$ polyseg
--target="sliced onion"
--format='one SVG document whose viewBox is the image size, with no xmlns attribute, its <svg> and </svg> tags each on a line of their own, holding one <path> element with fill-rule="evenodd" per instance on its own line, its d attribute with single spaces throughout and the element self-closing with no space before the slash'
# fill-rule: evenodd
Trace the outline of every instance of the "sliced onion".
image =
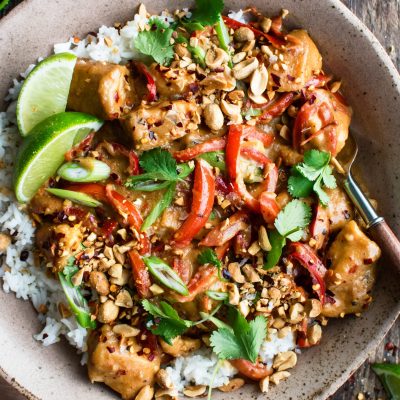
<svg viewBox="0 0 400 400">
<path fill-rule="evenodd" d="M 187 287 L 177 273 L 162 260 L 160 258 L 153 256 L 148 257 L 143 257 L 143 260 L 148 268 L 153 277 L 157 280 L 162 284 L 172 290 L 184 296 L 190 295 Z"/>
<path fill-rule="evenodd" d="M 109 166 L 105 163 L 96 159 L 92 158 L 84 158 L 79 162 L 68 162 L 62 165 L 57 172 L 59 176 L 68 181 L 75 182 L 92 182 L 101 181 L 106 179 L 111 175 L 111 170 Z"/>
<path fill-rule="evenodd" d="M 92 197 L 84 193 L 73 191 L 55 188 L 47 188 L 46 190 L 50 193 L 58 197 L 69 200 L 78 204 L 90 207 L 98 207 L 103 204 Z"/>
</svg>

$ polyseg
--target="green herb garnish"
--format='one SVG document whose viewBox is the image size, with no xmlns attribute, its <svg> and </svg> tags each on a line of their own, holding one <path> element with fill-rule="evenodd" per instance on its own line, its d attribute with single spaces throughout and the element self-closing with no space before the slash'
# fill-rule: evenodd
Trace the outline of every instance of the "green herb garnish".
<svg viewBox="0 0 400 400">
<path fill-rule="evenodd" d="M 213 1 L 205 0 L 195 0 L 195 8 L 192 13 L 190 20 L 192 22 L 196 22 L 204 27 L 216 24 L 219 20 L 219 17 L 224 8 L 224 4 L 223 0 L 211 0 Z"/>
<path fill-rule="evenodd" d="M 144 30 L 138 33 L 134 44 L 136 49 L 145 55 L 151 56 L 156 62 L 162 65 L 169 65 L 174 56 L 173 44 L 171 44 L 171 38 L 174 31 L 168 24 L 156 18 L 149 19 L 150 30 Z"/>
<path fill-rule="evenodd" d="M 221 327 L 211 335 L 210 340 L 213 350 L 220 359 L 244 359 L 249 361 L 255 363 L 259 354 L 260 348 L 266 337 L 267 331 L 267 322 L 265 316 L 258 316 L 253 320 L 248 322 L 239 311 L 234 308 L 230 307 L 228 311 L 228 321 L 231 328 Z"/>
<path fill-rule="evenodd" d="M 326 207 L 329 201 L 329 197 L 323 189 L 323 186 L 332 189 L 336 188 L 336 180 L 332 173 L 332 169 L 329 165 L 331 157 L 330 153 L 313 149 L 314 150 L 309 150 L 304 153 L 304 162 L 296 165 L 292 168 L 291 176 L 288 181 L 288 191 L 293 197 L 300 198 L 309 196 L 314 191 L 318 196 L 320 202 Z"/>
<path fill-rule="evenodd" d="M 200 265 L 210 264 L 216 266 L 218 270 L 218 276 L 220 280 L 225 281 L 226 281 L 222 276 L 222 267 L 223 267 L 221 262 L 218 258 L 215 252 L 215 251 L 210 248 L 207 248 L 201 252 L 198 256 L 197 260 Z"/>
<path fill-rule="evenodd" d="M 294 242 L 300 240 L 304 233 L 304 229 L 308 226 L 311 220 L 311 207 L 302 201 L 295 199 L 288 203 L 284 209 L 280 211 L 274 223 L 276 230 L 269 232 L 269 238 L 272 249 L 268 253 L 266 262 L 264 266 L 265 269 L 269 269 L 275 266 L 278 262 L 281 256 L 283 247 L 285 246 L 287 238 Z"/>
</svg>

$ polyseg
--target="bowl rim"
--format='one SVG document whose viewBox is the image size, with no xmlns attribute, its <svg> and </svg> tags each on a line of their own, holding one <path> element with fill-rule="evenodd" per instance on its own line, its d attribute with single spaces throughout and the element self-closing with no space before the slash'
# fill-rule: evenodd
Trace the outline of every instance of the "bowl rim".
<svg viewBox="0 0 400 400">
<path fill-rule="evenodd" d="M 392 310 L 391 317 L 387 319 L 380 329 L 378 334 L 370 340 L 363 352 L 359 352 L 358 356 L 350 362 L 350 373 L 346 370 L 333 382 L 323 390 L 313 396 L 314 400 L 324 400 L 335 393 L 347 380 L 350 375 L 357 370 L 373 351 L 377 348 L 400 315 L 400 302 L 396 308 Z M 387 67 L 397 91 L 400 96 L 400 72 L 396 67 L 394 63 L 383 46 L 367 26 L 340 0 L 327 0 L 342 14 L 342 18 L 347 19 L 350 24 L 361 28 L 360 32 L 368 41 L 374 52 L 385 66 Z M 32 393 L 15 379 L 10 376 L 0 365 L 0 377 L 21 394 L 30 400 L 42 400 Z M 0 33 L 4 23 L 24 8 L 33 5 L 38 0 L 24 0 L 16 6 L 0 19 Z"/>
</svg>

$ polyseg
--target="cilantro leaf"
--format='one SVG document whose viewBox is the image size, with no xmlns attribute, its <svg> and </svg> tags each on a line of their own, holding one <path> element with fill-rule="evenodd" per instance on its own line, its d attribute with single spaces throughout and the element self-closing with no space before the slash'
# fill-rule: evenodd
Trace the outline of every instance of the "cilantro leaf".
<svg viewBox="0 0 400 400">
<path fill-rule="evenodd" d="M 286 237 L 293 241 L 299 241 L 303 234 L 303 229 L 310 223 L 311 219 L 311 208 L 307 204 L 302 201 L 295 199 L 288 203 L 283 210 L 279 212 L 274 224 L 279 234 L 286 238 Z"/>
<path fill-rule="evenodd" d="M 309 180 L 300 174 L 295 170 L 294 170 L 288 180 L 288 191 L 293 197 L 300 198 L 308 197 L 312 193 L 313 187 L 313 182 Z"/>
<path fill-rule="evenodd" d="M 168 25 L 156 18 L 152 18 L 149 22 L 150 30 L 144 30 L 138 33 L 134 43 L 136 49 L 143 54 L 151 56 L 156 62 L 162 65 L 167 65 L 172 61 L 174 54 L 173 46 L 170 42 L 174 30 L 168 27 Z"/>
<path fill-rule="evenodd" d="M 205 0 L 196 0 L 196 4 L 195 8 L 192 13 L 191 21 L 195 21 L 203 25 L 203 26 L 212 25 L 218 22 L 220 13 L 223 11 L 224 5 L 223 0 L 211 0 L 213 1 Z"/>
<path fill-rule="evenodd" d="M 143 300 L 142 303 L 143 308 L 153 317 L 151 322 L 153 323 L 150 327 L 151 332 L 156 335 L 161 336 L 168 344 L 172 345 L 172 339 L 182 334 L 194 324 L 190 321 L 180 318 L 176 310 L 166 302 L 162 301 L 160 302 L 159 306 L 156 305 L 147 300 Z"/>
<path fill-rule="evenodd" d="M 164 180 L 177 180 L 178 176 L 177 171 L 177 165 L 175 160 L 170 153 L 166 150 L 160 148 L 156 148 L 151 150 L 144 152 L 140 158 L 140 166 L 148 173 L 154 173 L 158 174 L 163 177 Z"/>
<path fill-rule="evenodd" d="M 329 197 L 321 186 L 325 186 L 332 189 L 336 187 L 336 181 L 329 164 L 331 156 L 330 153 L 313 149 L 305 152 L 304 157 L 304 162 L 296 165 L 291 171 L 291 175 L 288 181 L 288 192 L 294 197 L 300 198 L 309 196 L 313 191 L 317 194 L 320 201 L 325 207 L 328 203 Z"/>
<path fill-rule="evenodd" d="M 215 252 L 211 248 L 207 248 L 201 252 L 198 256 L 197 260 L 200 265 L 208 264 L 212 264 L 218 268 L 218 276 L 220 280 L 225 281 L 226 281 L 222 276 L 221 269 L 222 271 L 222 264 L 220 260 L 218 258 Z"/>
<path fill-rule="evenodd" d="M 239 311 L 234 308 L 230 308 L 228 314 L 228 319 L 232 328 L 231 330 L 225 327 L 220 328 L 211 335 L 210 341 L 214 351 L 220 359 L 235 359 L 240 358 L 248 360 L 255 363 L 262 344 L 266 336 L 267 326 L 267 322 L 264 316 L 258 316 L 252 321 L 248 322 Z"/>
</svg>

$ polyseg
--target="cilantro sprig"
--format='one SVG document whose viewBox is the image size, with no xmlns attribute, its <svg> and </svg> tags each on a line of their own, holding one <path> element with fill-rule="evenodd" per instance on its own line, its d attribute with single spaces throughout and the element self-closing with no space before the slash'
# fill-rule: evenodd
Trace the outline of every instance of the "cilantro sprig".
<svg viewBox="0 0 400 400">
<path fill-rule="evenodd" d="M 223 267 L 221 262 L 218 258 L 215 252 L 215 251 L 210 248 L 207 248 L 201 252 L 198 256 L 197 260 L 200 265 L 209 264 L 216 266 L 218 270 L 218 277 L 221 281 L 225 281 L 227 280 L 223 278 L 222 273 L 222 269 Z"/>
<path fill-rule="evenodd" d="M 331 189 L 336 188 L 336 180 L 332 173 L 332 169 L 329 165 L 331 157 L 330 153 L 313 149 L 314 150 L 309 150 L 304 153 L 304 162 L 300 163 L 293 167 L 288 183 L 288 191 L 293 197 L 300 198 L 309 196 L 312 192 L 316 193 L 322 205 L 327 206 L 329 201 L 329 197 L 322 187 L 324 186 Z"/>
<path fill-rule="evenodd" d="M 193 321 L 182 319 L 177 312 L 171 305 L 164 301 L 161 301 L 158 305 L 148 300 L 143 300 L 142 303 L 143 308 L 148 312 L 150 316 L 148 326 L 152 333 L 161 337 L 166 342 L 171 345 L 174 338 L 182 334 L 192 327 L 198 325 L 214 318 L 214 316 L 219 310 L 222 304 L 218 306 L 209 314 L 204 314 L 204 317 L 198 321 Z"/>
<path fill-rule="evenodd" d="M 224 4 L 223 0 L 215 0 L 211 1 L 207 0 L 196 0 L 194 9 L 191 17 L 189 21 L 193 24 L 198 24 L 192 26 L 197 28 L 198 30 L 199 26 L 203 27 L 208 26 L 215 24 L 219 21 L 219 17 L 224 8 Z"/>
<path fill-rule="evenodd" d="M 187 164 L 183 164 L 177 165 L 176 161 L 167 150 L 157 148 L 143 153 L 140 159 L 140 165 L 145 172 L 142 174 L 129 177 L 125 184 L 129 189 L 137 191 L 152 191 L 166 189 L 161 199 L 150 212 L 144 221 L 141 230 L 146 231 L 157 219 L 172 202 L 174 197 L 177 182 L 186 178 L 194 169 Z"/>
<path fill-rule="evenodd" d="M 156 18 L 149 19 L 150 30 L 144 30 L 139 32 L 134 42 L 135 48 L 143 54 L 150 56 L 158 63 L 162 65 L 169 65 L 174 56 L 173 44 L 171 42 L 171 38 L 174 31 L 167 23 Z"/>
<path fill-rule="evenodd" d="M 271 248 L 267 255 L 266 262 L 264 266 L 265 269 L 269 269 L 275 266 L 278 262 L 282 254 L 282 250 L 286 243 L 286 240 L 296 241 L 300 240 L 304 233 L 304 229 L 308 226 L 311 220 L 311 207 L 302 201 L 295 199 L 288 203 L 284 209 L 280 211 L 274 223 L 276 229 L 270 232 L 269 237 Z"/>
<path fill-rule="evenodd" d="M 258 316 L 249 323 L 237 309 L 230 307 L 228 311 L 228 321 L 231 328 L 224 324 L 216 331 L 214 331 L 210 338 L 210 342 L 213 350 L 220 359 L 244 359 L 256 363 L 261 346 L 266 337 L 267 331 L 267 319 L 263 316 Z"/>
</svg>

